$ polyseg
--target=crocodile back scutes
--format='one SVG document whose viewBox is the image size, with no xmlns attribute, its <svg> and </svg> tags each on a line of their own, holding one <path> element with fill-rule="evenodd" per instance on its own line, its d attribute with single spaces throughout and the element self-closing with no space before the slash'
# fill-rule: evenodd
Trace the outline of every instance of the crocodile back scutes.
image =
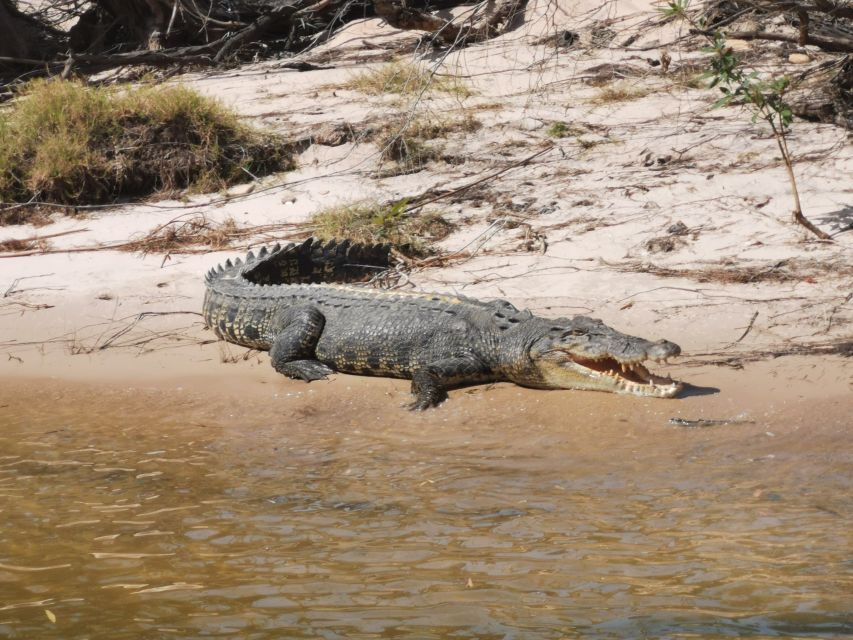
<svg viewBox="0 0 853 640">
<path fill-rule="evenodd" d="M 271 248 L 263 247 L 256 254 L 250 250 L 244 261 L 238 258 L 233 262 L 229 260 L 206 273 L 206 282 L 210 283 L 221 278 L 241 279 L 253 284 L 264 285 L 363 282 L 390 267 L 390 244 L 354 244 L 346 240 L 324 242 L 315 238 L 310 238 L 300 244 L 290 243 L 284 246 L 277 244 Z"/>
</svg>

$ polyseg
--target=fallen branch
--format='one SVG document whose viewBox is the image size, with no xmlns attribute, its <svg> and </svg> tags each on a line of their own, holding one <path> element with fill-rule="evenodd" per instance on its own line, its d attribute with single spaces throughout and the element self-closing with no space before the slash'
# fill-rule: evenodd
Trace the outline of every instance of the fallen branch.
<svg viewBox="0 0 853 640">
<path fill-rule="evenodd" d="M 36 255 L 67 253 L 79 253 L 108 250 L 139 252 L 145 255 L 152 253 L 164 253 L 167 259 L 170 254 L 188 254 L 203 253 L 232 246 L 234 240 L 274 233 L 279 237 L 281 232 L 287 230 L 292 237 L 294 229 L 302 225 L 295 223 L 278 223 L 274 224 L 238 227 L 231 220 L 219 224 L 209 222 L 203 214 L 184 214 L 156 227 L 143 236 L 122 242 L 60 249 L 33 250 L 0 255 L 0 259 L 26 257 Z"/>
<path fill-rule="evenodd" d="M 487 3 L 488 9 L 485 19 L 476 24 L 472 21 L 476 14 L 458 26 L 451 21 L 445 20 L 429 13 L 409 6 L 400 0 L 375 0 L 374 7 L 377 15 L 396 28 L 404 30 L 416 30 L 429 32 L 434 40 L 451 45 L 458 45 L 463 43 L 480 42 L 495 37 L 504 31 L 518 12 L 523 10 L 527 0 L 502 0 L 498 3 L 492 2 Z"/>
<path fill-rule="evenodd" d="M 808 45 L 818 46 L 826 51 L 848 53 L 853 52 L 853 39 L 848 38 L 821 36 L 816 36 L 811 33 L 792 35 L 761 31 L 742 31 L 738 32 L 726 32 L 726 37 L 730 39 L 747 40 L 762 40 L 794 43 L 801 46 Z M 689 33 L 713 37 L 714 31 L 691 29 Z"/>
<path fill-rule="evenodd" d="M 751 330 L 759 314 L 759 311 L 755 311 L 750 320 L 747 326 L 743 332 L 736 340 L 729 344 L 723 347 L 727 349 L 742 341 Z"/>
<path fill-rule="evenodd" d="M 490 181 L 511 170 L 527 164 L 536 158 L 556 148 L 553 144 L 549 145 L 533 154 L 510 164 L 503 168 L 460 187 L 434 196 L 423 200 L 416 200 L 404 210 L 405 215 L 414 211 L 434 202 L 460 194 L 474 187 Z"/>
<path fill-rule="evenodd" d="M 720 366 L 729 366 L 735 368 L 743 368 L 742 364 L 788 356 L 837 355 L 843 357 L 853 357 L 853 341 L 847 340 L 830 341 L 810 344 L 802 344 L 753 350 L 737 354 L 728 354 L 718 351 L 690 354 L 695 359 L 679 363 L 679 366 L 692 367 L 713 365 Z"/>
</svg>

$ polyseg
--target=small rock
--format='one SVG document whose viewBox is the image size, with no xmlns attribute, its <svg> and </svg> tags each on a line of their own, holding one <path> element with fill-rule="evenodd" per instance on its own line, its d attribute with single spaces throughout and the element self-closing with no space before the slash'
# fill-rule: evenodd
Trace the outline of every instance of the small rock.
<svg viewBox="0 0 853 640">
<path fill-rule="evenodd" d="M 350 141 L 353 136 L 353 130 L 347 123 L 340 123 L 338 124 L 329 124 L 318 129 L 314 135 L 314 142 L 321 145 L 330 146 L 338 146 Z"/>
<path fill-rule="evenodd" d="M 807 54 L 797 53 L 791 53 L 788 57 L 788 62 L 795 64 L 806 64 L 811 62 L 811 58 Z"/>
<path fill-rule="evenodd" d="M 644 243 L 645 250 L 651 253 L 667 253 L 675 251 L 679 244 L 677 240 L 671 237 L 657 237 L 649 240 Z"/>
<path fill-rule="evenodd" d="M 672 236 L 681 236 L 688 235 L 689 231 L 686 225 L 682 221 L 678 221 L 667 228 L 667 233 Z"/>
<path fill-rule="evenodd" d="M 520 198 L 518 202 L 513 200 L 507 203 L 507 207 L 512 211 L 517 212 L 525 212 L 529 210 L 532 205 L 535 201 L 535 198 L 531 197 L 524 198 Z"/>
<path fill-rule="evenodd" d="M 576 43 L 580 39 L 580 35 L 576 32 L 568 30 L 565 30 L 558 33 L 556 37 L 556 42 L 557 46 L 566 47 L 570 47 Z"/>
<path fill-rule="evenodd" d="M 257 185 L 254 181 L 249 183 L 244 183 L 233 187 L 228 190 L 228 194 L 231 196 L 238 196 L 247 195 L 253 192 Z"/>
<path fill-rule="evenodd" d="M 533 118 L 523 118 L 518 124 L 518 128 L 525 131 L 535 131 L 544 127 L 544 122 L 540 120 Z"/>
</svg>

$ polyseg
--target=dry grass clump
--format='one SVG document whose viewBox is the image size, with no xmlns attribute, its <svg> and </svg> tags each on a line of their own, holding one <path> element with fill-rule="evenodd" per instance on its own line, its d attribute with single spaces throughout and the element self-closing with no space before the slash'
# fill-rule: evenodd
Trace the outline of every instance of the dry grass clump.
<svg viewBox="0 0 853 640">
<path fill-rule="evenodd" d="M 674 85 L 686 89 L 708 89 L 708 82 L 705 74 L 688 68 L 681 68 L 673 72 L 668 76 Z"/>
<path fill-rule="evenodd" d="M 577 145 L 584 150 L 588 150 L 604 144 L 610 144 L 616 142 L 616 139 L 612 139 L 607 135 L 595 137 L 580 137 L 595 134 L 592 129 L 583 125 L 575 125 L 560 121 L 556 121 L 551 124 L 545 132 L 547 136 L 554 138 L 560 139 L 572 137 Z"/>
<path fill-rule="evenodd" d="M 374 140 L 382 151 L 382 160 L 394 161 L 404 169 L 418 170 L 429 162 L 441 158 L 442 147 L 429 142 L 456 132 L 470 133 L 480 128 L 483 124 L 471 114 L 467 113 L 460 117 L 448 117 L 420 116 L 410 120 L 402 118 L 393 121 L 379 130 Z"/>
<path fill-rule="evenodd" d="M 599 105 L 631 101 L 644 97 L 652 93 L 652 89 L 645 87 L 639 87 L 623 82 L 617 82 L 600 88 L 595 96 L 588 101 L 592 104 Z"/>
<path fill-rule="evenodd" d="M 816 260 L 786 260 L 755 265 L 724 264 L 682 269 L 664 267 L 652 264 L 633 264 L 625 266 L 624 271 L 649 273 L 662 277 L 687 278 L 703 283 L 748 284 L 766 282 L 780 283 L 801 282 L 814 282 L 829 275 L 839 278 L 853 278 L 853 266 L 846 263 L 832 262 L 828 263 Z"/>
<path fill-rule="evenodd" d="M 411 255 L 425 255 L 431 252 L 427 243 L 445 238 L 452 229 L 452 224 L 438 213 L 420 213 L 416 215 L 406 213 L 407 200 L 391 203 L 381 203 L 369 201 L 362 201 L 330 208 L 316 213 L 308 223 L 314 227 L 313 231 L 315 236 L 323 240 L 346 239 L 359 243 L 389 243 L 404 253 Z"/>
<path fill-rule="evenodd" d="M 441 155 L 441 148 L 435 145 L 427 144 L 424 140 L 417 137 L 393 131 L 387 131 L 376 140 L 381 150 L 381 159 L 395 162 L 404 170 L 418 170 L 431 161 L 439 159 Z"/>
<path fill-rule="evenodd" d="M 462 98 L 472 95 L 470 88 L 457 78 L 445 76 L 439 76 L 427 69 L 408 62 L 398 60 L 373 69 L 356 74 L 345 84 L 343 88 L 356 90 L 369 95 L 376 95 L 395 94 L 403 96 L 411 96 L 420 94 L 425 91 L 443 92 Z"/>
<path fill-rule="evenodd" d="M 229 218 L 220 223 L 208 220 L 203 214 L 192 214 L 185 216 L 181 216 L 157 227 L 143 235 L 121 245 L 121 249 L 145 254 L 152 253 L 173 253 L 189 247 L 200 245 L 206 245 L 212 249 L 221 249 L 230 245 L 232 240 L 243 235 L 234 220 Z"/>
<path fill-rule="evenodd" d="M 0 113 L 0 200 L 20 202 L 32 201 L 75 204 L 112 202 L 120 198 L 189 188 L 195 191 L 212 191 L 249 179 L 249 173 L 256 175 L 292 168 L 291 154 L 279 138 L 241 125 L 237 116 L 218 102 L 184 87 L 145 88 L 122 91 L 110 88 L 91 88 L 78 82 L 33 81 L 10 108 Z"/>
<path fill-rule="evenodd" d="M 50 245 L 46 240 L 37 238 L 28 238 L 26 239 L 11 239 L 0 242 L 0 252 L 20 252 L 37 250 L 44 251 L 48 249 Z"/>
</svg>

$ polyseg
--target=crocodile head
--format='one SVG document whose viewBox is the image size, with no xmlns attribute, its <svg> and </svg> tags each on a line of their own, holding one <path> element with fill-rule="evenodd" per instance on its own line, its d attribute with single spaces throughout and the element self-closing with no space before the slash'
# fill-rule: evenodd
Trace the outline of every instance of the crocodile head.
<svg viewBox="0 0 853 640">
<path fill-rule="evenodd" d="M 527 366 L 514 372 L 525 380 L 514 379 L 519 384 L 548 388 L 597 390 L 642 396 L 669 398 L 675 396 L 683 387 L 683 383 L 649 372 L 644 363 L 649 360 L 661 362 L 680 354 L 680 346 L 665 340 L 654 342 L 620 333 L 598 320 L 578 315 L 574 319 L 563 318 L 544 320 L 532 338 Z"/>
</svg>

